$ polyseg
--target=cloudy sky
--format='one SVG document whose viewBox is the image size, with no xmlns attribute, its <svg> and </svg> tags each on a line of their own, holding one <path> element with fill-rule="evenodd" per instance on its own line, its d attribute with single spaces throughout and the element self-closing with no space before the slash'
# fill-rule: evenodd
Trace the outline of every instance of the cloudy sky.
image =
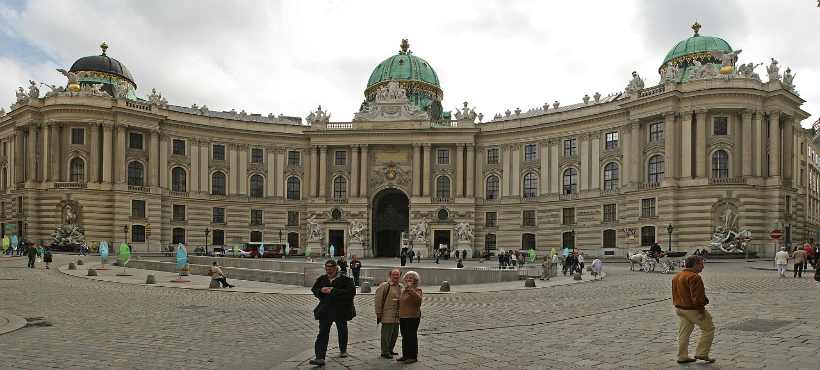
<svg viewBox="0 0 820 370">
<path fill-rule="evenodd" d="M 815 0 L 672 1 L 636 0 L 600 1 L 385 1 L 165 1 L 89 1 L 0 0 L 0 107 L 13 103 L 15 87 L 26 85 L 29 79 L 50 83 L 65 83 L 55 68 L 68 68 L 77 58 L 100 53 L 98 45 L 105 40 L 110 46 L 107 54 L 125 63 L 138 83 L 138 95 L 145 96 L 155 87 L 174 105 L 206 104 L 213 110 L 245 109 L 249 112 L 303 116 L 320 104 L 332 112 L 334 120 L 350 120 L 359 106 L 368 77 L 377 64 L 398 51 L 401 38 L 409 38 L 412 52 L 428 61 L 438 73 L 445 94 L 444 109 L 452 109 L 467 100 L 487 116 L 518 107 L 525 109 L 557 100 L 567 105 L 599 90 L 603 95 L 623 89 L 635 69 L 652 85 L 658 83 L 658 66 L 672 45 L 692 34 L 690 26 L 696 19 L 703 27 L 700 34 L 721 36 L 736 49 L 742 49 L 741 62 L 766 62 L 773 56 L 796 72 L 795 82 L 806 104 L 802 108 L 813 115 L 804 126 L 817 119 L 820 97 L 820 77 L 819 9 Z M 765 76 L 765 68 L 756 71 Z"/>
</svg>

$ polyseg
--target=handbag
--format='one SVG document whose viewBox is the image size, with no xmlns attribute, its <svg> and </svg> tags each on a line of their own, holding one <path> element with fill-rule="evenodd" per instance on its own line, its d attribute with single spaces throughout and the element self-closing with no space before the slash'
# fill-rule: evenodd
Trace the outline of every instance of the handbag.
<svg viewBox="0 0 820 370">
<path fill-rule="evenodd" d="M 391 287 L 390 287 L 389 283 L 387 283 L 388 289 L 387 287 L 387 291 L 384 296 L 382 304 L 382 314 L 383 312 L 384 306 L 386 303 L 387 297 L 389 296 Z M 381 319 L 379 318 L 377 318 L 377 324 L 381 323 Z"/>
</svg>

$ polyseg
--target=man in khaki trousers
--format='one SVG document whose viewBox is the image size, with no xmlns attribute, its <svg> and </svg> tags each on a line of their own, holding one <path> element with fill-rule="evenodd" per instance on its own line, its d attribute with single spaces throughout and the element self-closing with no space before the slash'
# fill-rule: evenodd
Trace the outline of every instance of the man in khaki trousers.
<svg viewBox="0 0 820 370">
<path fill-rule="evenodd" d="M 391 359 L 397 353 L 393 352 L 398 336 L 400 327 L 399 320 L 399 299 L 401 295 L 401 285 L 399 285 L 399 281 L 401 274 L 400 269 L 392 269 L 389 274 L 389 280 L 379 285 L 375 293 L 375 311 L 377 319 L 377 323 L 381 324 L 381 358 Z"/>
<path fill-rule="evenodd" d="M 715 328 L 711 316 L 704 308 L 710 302 L 705 294 L 704 284 L 699 274 L 704 269 L 704 257 L 692 255 L 687 257 L 685 261 L 685 269 L 675 275 L 672 282 L 672 295 L 673 301 L 679 321 L 678 326 L 678 346 L 677 363 L 687 363 L 701 360 L 712 364 L 716 360 L 708 356 L 714 337 Z M 688 342 L 695 325 L 701 329 L 702 333 L 696 349 L 694 359 L 689 357 L 688 350 Z"/>
</svg>

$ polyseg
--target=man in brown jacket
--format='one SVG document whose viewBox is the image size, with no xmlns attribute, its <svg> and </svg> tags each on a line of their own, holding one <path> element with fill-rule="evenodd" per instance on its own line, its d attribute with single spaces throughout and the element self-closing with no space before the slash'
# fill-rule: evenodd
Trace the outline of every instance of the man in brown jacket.
<svg viewBox="0 0 820 370">
<path fill-rule="evenodd" d="M 679 319 L 678 330 L 678 348 L 677 363 L 684 363 L 693 362 L 697 359 L 710 363 L 715 362 L 715 359 L 708 357 L 713 340 L 715 329 L 711 316 L 704 308 L 710 302 L 705 294 L 704 284 L 699 274 L 704 269 L 704 257 L 692 255 L 685 258 L 685 269 L 675 275 L 672 281 L 672 293 L 673 303 L 676 308 L 676 313 Z M 688 349 L 689 339 L 695 324 L 702 330 L 701 338 L 698 343 L 694 359 L 689 358 Z"/>
<path fill-rule="evenodd" d="M 375 293 L 375 311 L 377 319 L 377 323 L 381 324 L 381 358 L 390 359 L 398 353 L 393 352 L 400 329 L 399 310 L 399 299 L 401 295 L 401 286 L 399 282 L 401 275 L 400 269 L 392 269 L 389 274 L 389 280 L 381 284 L 377 289 Z"/>
</svg>

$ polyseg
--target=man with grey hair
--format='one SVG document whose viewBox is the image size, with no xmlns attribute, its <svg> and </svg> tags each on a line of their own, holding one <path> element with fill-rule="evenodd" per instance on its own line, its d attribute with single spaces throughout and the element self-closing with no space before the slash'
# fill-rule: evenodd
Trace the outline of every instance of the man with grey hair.
<svg viewBox="0 0 820 370">
<path fill-rule="evenodd" d="M 678 346 L 677 363 L 687 363 L 701 360 L 711 364 L 716 360 L 708 356 L 714 336 L 715 329 L 711 316 L 704 308 L 710 302 L 705 294 L 704 285 L 699 273 L 703 271 L 705 259 L 701 256 L 691 255 L 685 259 L 685 269 L 675 275 L 672 281 L 672 298 L 679 321 L 678 326 Z M 688 356 L 688 345 L 690 336 L 695 324 L 701 329 L 701 337 L 698 343 L 694 359 Z"/>
<path fill-rule="evenodd" d="M 399 268 L 394 268 L 389 273 L 389 280 L 381 284 L 375 292 L 375 311 L 377 319 L 377 324 L 381 323 L 381 358 L 390 359 L 398 353 L 393 352 L 399 333 L 399 300 L 402 288 L 399 282 L 401 275 Z"/>
</svg>

